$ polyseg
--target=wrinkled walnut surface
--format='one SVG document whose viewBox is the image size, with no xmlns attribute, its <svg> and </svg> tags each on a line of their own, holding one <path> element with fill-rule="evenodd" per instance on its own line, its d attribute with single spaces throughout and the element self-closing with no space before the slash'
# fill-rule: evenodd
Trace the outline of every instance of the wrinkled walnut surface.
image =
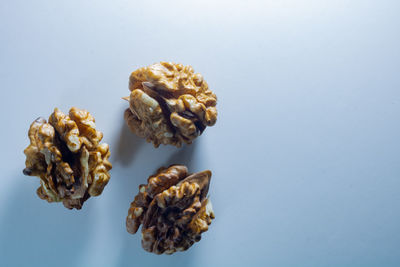
<svg viewBox="0 0 400 267">
<path fill-rule="evenodd" d="M 129 100 L 130 107 L 125 111 L 124 117 L 132 132 L 152 143 L 157 147 L 161 144 L 171 144 L 179 147 L 183 143 L 189 144 L 204 131 L 207 126 L 211 126 L 215 124 L 217 117 L 217 112 L 216 108 L 217 98 L 215 94 L 209 89 L 201 74 L 195 73 L 191 66 L 185 66 L 168 62 L 162 62 L 138 69 L 131 74 L 129 84 L 129 88 L 131 92 L 130 96 L 124 99 Z"/>
<path fill-rule="evenodd" d="M 43 118 L 36 119 L 31 125 L 28 134 L 30 140 L 30 144 L 24 151 L 26 158 L 24 174 L 30 176 L 36 176 L 40 178 L 40 187 L 36 190 L 39 197 L 50 202 L 63 202 L 64 206 L 69 209 L 75 208 L 80 209 L 85 201 L 91 196 L 99 196 L 108 182 L 110 177 L 109 171 L 112 166 L 108 159 L 110 155 L 109 147 L 106 143 L 99 144 L 103 136 L 101 132 L 96 130 L 94 118 L 85 110 L 72 107 L 69 112 L 69 115 L 66 115 L 56 108 L 49 118 L 48 122 Z"/>
<path fill-rule="evenodd" d="M 211 202 L 207 197 L 211 175 L 209 170 L 189 175 L 186 167 L 181 165 L 173 165 L 168 168 L 162 168 L 158 170 L 156 174 L 148 177 L 148 185 L 139 185 L 139 192 L 132 203 L 128 212 L 126 223 L 127 231 L 132 234 L 136 233 L 140 225 L 142 225 L 142 247 L 147 251 L 159 254 L 171 254 L 177 251 L 182 251 L 186 250 L 196 242 L 200 241 L 202 233 L 206 231 L 214 218 Z"/>
</svg>

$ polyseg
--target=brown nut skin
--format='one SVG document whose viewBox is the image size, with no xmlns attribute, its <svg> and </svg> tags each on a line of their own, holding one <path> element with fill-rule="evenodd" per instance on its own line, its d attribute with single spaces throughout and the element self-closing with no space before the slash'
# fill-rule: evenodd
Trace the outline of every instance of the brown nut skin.
<svg viewBox="0 0 400 267">
<path fill-rule="evenodd" d="M 216 123 L 217 115 L 216 105 L 217 101 L 216 95 L 208 88 L 208 84 L 203 79 L 202 75 L 195 73 L 191 66 L 186 66 L 169 62 L 162 62 L 138 69 L 130 74 L 129 87 L 131 93 L 129 97 L 123 98 L 129 101 L 129 107 L 125 112 L 124 116 L 127 123 L 132 132 L 152 143 L 156 148 L 161 144 L 165 145 L 170 144 L 179 147 L 184 143 L 191 144 L 194 139 L 203 133 L 207 126 L 212 126 Z"/>
<path fill-rule="evenodd" d="M 43 118 L 36 119 L 31 125 L 28 134 L 30 140 L 30 144 L 24 151 L 26 158 L 24 174 L 30 176 L 36 176 L 40 178 L 40 186 L 37 190 L 37 195 L 42 199 L 52 202 L 63 202 L 64 206 L 69 209 L 81 209 L 84 202 L 91 196 L 96 196 L 100 195 L 110 178 L 109 170 L 113 167 L 108 160 L 110 154 L 109 147 L 106 143 L 99 144 L 102 138 L 103 134 L 95 129 L 95 121 L 89 112 L 74 107 L 69 110 L 69 115 L 66 115 L 56 108 L 49 118 L 48 122 Z"/>
<path fill-rule="evenodd" d="M 126 228 L 129 233 L 134 234 L 138 231 L 139 226 L 142 225 L 142 246 L 146 251 L 158 254 L 171 254 L 177 251 L 182 251 L 186 250 L 196 242 L 200 241 L 202 233 L 208 230 L 208 226 L 215 217 L 212 208 L 211 202 L 207 197 L 211 176 L 211 171 L 207 170 L 189 175 L 186 167 L 182 165 L 172 165 L 167 168 L 160 168 L 157 173 L 149 177 L 147 185 L 140 185 L 138 193 L 131 204 L 126 221 Z"/>
</svg>

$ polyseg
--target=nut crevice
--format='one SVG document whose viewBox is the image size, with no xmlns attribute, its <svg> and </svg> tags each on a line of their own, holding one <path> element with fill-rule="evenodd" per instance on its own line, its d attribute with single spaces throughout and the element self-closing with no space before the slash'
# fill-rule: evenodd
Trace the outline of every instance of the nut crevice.
<svg viewBox="0 0 400 267">
<path fill-rule="evenodd" d="M 160 91 L 155 90 L 156 86 L 155 85 L 149 82 L 144 82 L 142 83 L 143 87 L 143 91 L 156 100 L 158 103 L 164 116 L 165 120 L 170 131 L 174 134 L 176 133 L 177 129 L 172 123 L 170 118 L 171 114 L 171 111 L 168 106 L 165 99 L 163 98 L 165 97 L 160 94 Z"/>
</svg>

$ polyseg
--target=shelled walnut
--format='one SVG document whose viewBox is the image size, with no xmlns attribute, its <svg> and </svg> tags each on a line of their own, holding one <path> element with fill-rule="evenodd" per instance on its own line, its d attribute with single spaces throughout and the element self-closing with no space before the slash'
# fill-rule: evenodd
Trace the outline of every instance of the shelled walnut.
<svg viewBox="0 0 400 267">
<path fill-rule="evenodd" d="M 69 115 L 66 115 L 56 108 L 49 118 L 48 122 L 43 118 L 36 119 L 31 125 L 28 134 L 30 140 L 30 144 L 24 151 L 26 158 L 24 174 L 30 176 L 36 176 L 40 178 L 40 187 L 36 190 L 39 197 L 50 202 L 63 202 L 64 206 L 69 209 L 75 208 L 80 209 L 85 201 L 91 196 L 99 196 L 108 182 L 110 177 L 109 170 L 113 167 L 107 158 L 110 156 L 109 146 L 105 143 L 99 144 L 103 136 L 103 134 L 95 129 L 95 121 L 88 111 L 72 107 L 69 112 Z"/>
<path fill-rule="evenodd" d="M 201 74 L 195 73 L 191 66 L 185 66 L 168 62 L 161 62 L 147 67 L 140 68 L 130 74 L 129 88 L 131 92 L 129 97 L 123 98 L 129 101 L 130 106 L 125 112 L 124 116 L 127 123 L 132 132 L 152 143 L 157 147 L 161 144 L 169 144 L 180 147 L 182 143 L 191 144 L 194 139 L 203 133 L 206 127 L 215 125 L 217 117 L 217 112 L 216 108 L 217 98 L 215 94 L 209 89 Z"/>
<path fill-rule="evenodd" d="M 127 231 L 132 234 L 136 233 L 142 223 L 142 247 L 147 251 L 159 254 L 165 253 L 171 254 L 177 251 L 182 251 L 186 250 L 196 242 L 200 241 L 202 233 L 208 230 L 211 220 L 215 218 L 212 208 L 211 202 L 207 197 L 211 176 L 211 172 L 208 170 L 189 175 L 186 167 L 182 165 L 173 165 L 168 168 L 161 168 L 153 175 L 148 178 L 148 185 L 139 185 L 139 192 L 132 203 L 128 212 L 126 223 Z"/>
</svg>

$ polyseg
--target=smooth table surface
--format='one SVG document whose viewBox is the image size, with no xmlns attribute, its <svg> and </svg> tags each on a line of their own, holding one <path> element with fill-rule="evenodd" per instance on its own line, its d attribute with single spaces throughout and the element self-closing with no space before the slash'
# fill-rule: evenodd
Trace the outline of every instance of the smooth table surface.
<svg viewBox="0 0 400 267">
<path fill-rule="evenodd" d="M 127 1 L 49 1 L 4 1 L 0 1 L 0 114 L 1 118 L 0 257 L 0 266 L 307 266 L 400 266 L 400 123 L 400 34 L 399 1 L 324 1 L 234 1 Z M 66 113 L 73 106 L 88 109 L 96 119 L 97 128 L 104 133 L 103 141 L 111 146 L 112 177 L 102 195 L 88 200 L 80 211 L 66 209 L 60 204 L 49 204 L 36 196 L 39 179 L 22 175 L 25 158 L 22 150 L 30 143 L 27 134 L 30 123 L 39 116 L 48 117 L 56 106 Z M 128 78 L 131 71 L 162 60 L 192 65 L 205 79 L 218 97 L 218 121 L 190 146 L 154 148 L 129 132 L 123 121 L 123 112 L 128 103 L 120 98 L 128 95 Z M 159 256 L 145 252 L 141 247 L 140 236 L 126 233 L 125 220 L 129 206 L 142 182 L 159 167 L 172 163 L 187 164 L 191 171 L 212 170 L 213 174 L 209 193 L 217 216 L 201 241 L 186 252 Z"/>
</svg>

